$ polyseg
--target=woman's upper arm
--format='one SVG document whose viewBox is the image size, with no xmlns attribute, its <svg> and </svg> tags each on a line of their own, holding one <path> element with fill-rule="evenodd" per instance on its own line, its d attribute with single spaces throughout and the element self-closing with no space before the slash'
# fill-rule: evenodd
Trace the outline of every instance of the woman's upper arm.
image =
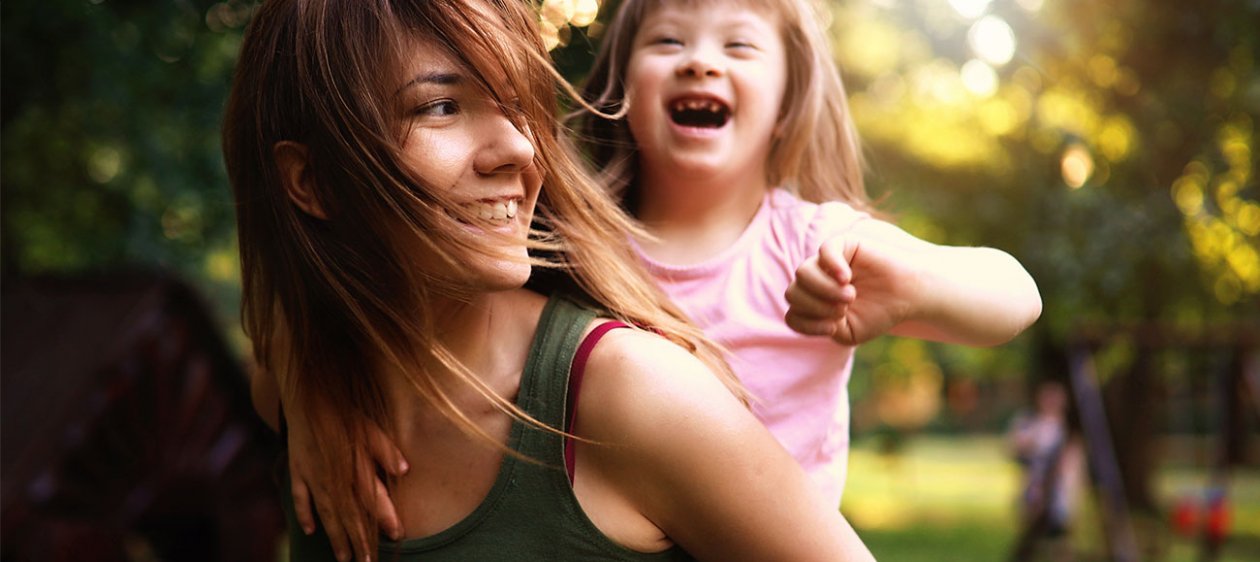
<svg viewBox="0 0 1260 562">
<path fill-rule="evenodd" d="M 822 504 L 801 468 L 740 402 L 695 358 L 677 346 L 648 334 L 628 333 L 597 347 L 590 361 L 579 412 L 584 435 L 602 444 L 585 450 L 602 458 L 595 461 L 649 519 L 692 555 L 703 560 L 869 560 L 871 555 L 835 507 Z"/>
</svg>

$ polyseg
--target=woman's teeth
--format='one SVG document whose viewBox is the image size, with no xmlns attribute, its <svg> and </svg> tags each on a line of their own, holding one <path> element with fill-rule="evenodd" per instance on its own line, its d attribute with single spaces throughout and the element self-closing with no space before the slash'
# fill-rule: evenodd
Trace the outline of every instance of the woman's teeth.
<svg viewBox="0 0 1260 562">
<path fill-rule="evenodd" d="M 505 223 L 510 220 L 515 218 L 518 210 L 518 201 L 514 199 L 509 200 L 489 201 L 478 201 L 465 205 L 465 207 L 483 221 L 495 223 Z"/>
</svg>

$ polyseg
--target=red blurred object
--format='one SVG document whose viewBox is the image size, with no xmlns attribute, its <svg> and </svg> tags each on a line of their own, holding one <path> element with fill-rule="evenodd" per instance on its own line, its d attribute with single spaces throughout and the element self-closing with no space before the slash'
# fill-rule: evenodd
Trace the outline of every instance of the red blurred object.
<svg viewBox="0 0 1260 562">
<path fill-rule="evenodd" d="M 1207 541 L 1220 544 L 1229 533 L 1230 521 L 1230 512 L 1227 498 L 1221 489 L 1213 489 L 1207 494 L 1203 527 L 1204 536 Z"/>
<path fill-rule="evenodd" d="M 1207 490 L 1201 498 L 1195 495 L 1183 495 L 1176 500 L 1170 515 L 1170 522 L 1173 529 L 1177 534 L 1189 538 L 1200 537 L 1212 545 L 1220 545 L 1229 534 L 1231 520 L 1228 499 L 1222 489 L 1213 487 Z"/>
<path fill-rule="evenodd" d="M 1181 536 L 1192 537 L 1196 534 L 1199 518 L 1199 507 L 1198 502 L 1193 496 L 1182 496 L 1176 500 L 1171 515 L 1171 523 L 1174 531 Z"/>
</svg>

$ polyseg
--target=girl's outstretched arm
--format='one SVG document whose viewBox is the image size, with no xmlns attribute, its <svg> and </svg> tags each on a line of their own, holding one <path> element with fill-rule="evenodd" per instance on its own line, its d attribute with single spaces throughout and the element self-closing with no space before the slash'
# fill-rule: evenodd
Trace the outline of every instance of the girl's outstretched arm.
<svg viewBox="0 0 1260 562">
<path fill-rule="evenodd" d="M 589 361 L 574 431 L 595 442 L 578 444 L 575 491 L 586 509 L 585 497 L 620 498 L 609 505 L 631 505 L 672 541 L 700 560 L 868 561 L 874 559 L 835 505 L 824 505 L 802 469 L 727 388 L 693 356 L 677 346 L 649 333 L 615 330 L 596 347 Z M 588 513 L 601 529 L 625 529 L 630 526 L 602 519 L 602 513 Z"/>
<path fill-rule="evenodd" d="M 786 295 L 790 307 L 785 320 L 795 331 L 812 335 L 828 335 L 841 344 L 856 345 L 885 333 L 951 343 L 981 346 L 1002 345 L 1023 331 L 1041 314 L 1041 300 L 1035 282 L 1018 261 L 1004 251 L 991 248 L 948 246 L 928 243 L 883 220 L 862 220 L 847 233 L 823 243 L 818 255 L 802 264 Z"/>
</svg>

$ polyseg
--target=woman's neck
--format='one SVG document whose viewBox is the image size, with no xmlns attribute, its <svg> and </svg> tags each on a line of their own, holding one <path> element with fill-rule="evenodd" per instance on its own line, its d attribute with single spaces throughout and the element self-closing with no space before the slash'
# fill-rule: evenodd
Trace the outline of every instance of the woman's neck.
<svg viewBox="0 0 1260 562">
<path fill-rule="evenodd" d="M 510 401 L 514 396 L 533 335 L 533 329 L 545 301 L 543 297 L 522 288 L 508 291 L 485 293 L 466 301 L 445 300 L 431 304 L 435 329 L 434 340 L 475 377 L 501 397 Z M 458 406 L 477 410 L 490 402 L 454 373 L 405 373 L 386 365 L 386 396 L 395 403 L 394 412 L 400 421 L 415 420 L 414 416 L 417 411 L 433 413 L 431 408 L 422 405 L 410 380 L 410 376 L 433 376 L 438 387 Z"/>
<path fill-rule="evenodd" d="M 699 262 L 726 249 L 740 237 L 756 213 L 770 187 L 761 173 L 740 178 L 732 177 L 688 179 L 666 174 L 652 174 L 645 166 L 639 179 L 639 200 L 636 215 L 657 240 L 640 242 L 641 248 L 653 259 L 671 264 L 684 265 Z"/>
<path fill-rule="evenodd" d="M 414 373 L 415 377 L 432 376 L 443 393 L 446 401 L 458 411 L 464 423 L 458 422 L 420 398 L 405 376 L 396 372 L 386 390 L 393 409 L 396 433 L 390 437 L 410 464 L 410 470 L 390 492 L 408 538 L 429 536 L 462 521 L 482 503 L 498 478 L 504 453 L 497 445 L 508 445 L 513 418 L 458 376 L 437 369 L 431 373 Z M 523 289 L 483 294 L 469 302 L 434 302 L 435 338 L 487 390 L 510 402 L 515 402 L 531 344 L 546 298 Z"/>
</svg>

